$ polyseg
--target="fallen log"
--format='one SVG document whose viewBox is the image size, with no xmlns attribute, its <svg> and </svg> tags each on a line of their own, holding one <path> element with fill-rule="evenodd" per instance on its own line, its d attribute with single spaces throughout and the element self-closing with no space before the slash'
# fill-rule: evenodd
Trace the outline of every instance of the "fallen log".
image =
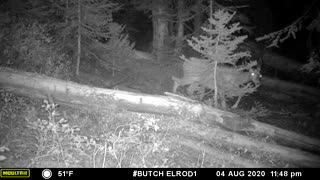
<svg viewBox="0 0 320 180">
<path fill-rule="evenodd" d="M 237 167 L 250 168 L 266 168 L 269 166 L 262 164 L 258 163 L 252 160 L 250 160 L 240 157 L 234 156 L 234 154 L 226 152 L 221 152 L 221 149 L 211 147 L 203 143 L 196 140 L 193 140 L 189 138 L 185 138 L 180 136 L 179 138 L 170 138 L 170 140 L 176 143 L 190 148 L 193 149 L 198 152 L 203 152 L 209 155 L 214 159 L 216 160 L 220 160 L 224 162 L 232 161 Z"/>
<path fill-rule="evenodd" d="M 136 59 L 143 59 L 153 61 L 155 60 L 155 56 L 150 53 L 136 50 L 134 52 L 134 56 L 132 56 Z"/>
<path fill-rule="evenodd" d="M 270 49 L 263 54 L 262 59 L 264 64 L 272 67 L 280 71 L 287 73 L 299 73 L 301 68 L 303 64 L 301 62 L 297 62 L 296 60 L 283 56 L 273 52 Z"/>
<path fill-rule="evenodd" d="M 303 135 L 280 128 L 271 125 L 256 121 L 252 119 L 242 119 L 239 115 L 227 112 L 228 114 L 223 111 L 214 111 L 211 107 L 204 106 L 205 111 L 207 115 L 202 117 L 202 122 L 210 125 L 218 121 L 223 124 L 223 127 L 228 129 L 234 132 L 253 132 L 258 134 L 272 137 L 284 142 L 286 142 L 286 145 L 308 151 L 320 153 L 320 140 Z M 216 116 L 215 120 L 210 118 Z"/>
<path fill-rule="evenodd" d="M 273 68 L 285 73 L 295 73 L 300 72 L 299 70 L 303 64 L 294 59 L 286 57 L 275 52 L 271 49 L 267 49 L 262 45 L 259 43 L 255 41 L 249 41 L 243 44 L 250 51 L 253 56 L 253 58 L 257 58 L 261 60 L 262 60 L 263 66 L 265 65 Z"/>
<path fill-rule="evenodd" d="M 316 88 L 299 84 L 282 80 L 264 76 L 261 81 L 262 85 L 267 87 L 271 87 L 273 89 L 284 92 L 284 93 L 293 95 L 294 96 L 303 97 L 311 101 L 316 101 L 317 103 L 320 99 L 320 90 Z"/>
<path fill-rule="evenodd" d="M 308 151 L 320 153 L 320 140 L 316 139 L 300 134 L 283 129 L 263 123 L 256 121 L 252 121 L 251 124 L 255 127 L 250 130 L 247 131 L 257 132 L 256 133 L 267 135 L 265 136 L 275 137 L 282 142 L 283 146 L 285 143 L 285 145 L 301 149 L 302 150 L 306 150 Z"/>
<path fill-rule="evenodd" d="M 243 135 L 227 131 L 217 128 L 208 128 L 208 126 L 187 121 L 178 120 L 180 126 L 179 129 L 181 134 L 191 134 L 196 137 L 207 141 L 208 142 L 218 141 L 222 142 L 226 144 L 233 145 L 239 147 L 245 148 L 248 150 L 258 152 L 272 153 L 280 156 L 288 160 L 295 162 L 299 164 L 303 167 L 320 167 L 320 156 L 307 152 L 292 148 L 279 145 L 262 142 Z"/>
<path fill-rule="evenodd" d="M 282 55 L 275 52 L 270 49 L 266 49 L 260 44 L 254 41 L 249 41 L 249 42 L 244 45 L 248 47 L 253 57 L 262 60 L 263 67 L 262 68 L 265 66 L 271 67 L 290 76 L 290 78 L 295 80 L 297 81 L 301 81 L 301 77 L 302 78 L 311 82 L 317 82 L 318 79 L 320 79 L 320 75 L 318 72 L 318 74 L 313 72 L 307 73 L 305 73 L 300 70 L 303 65 L 304 64 L 296 59 L 293 59 Z"/>
<path fill-rule="evenodd" d="M 262 150 L 266 152 L 272 152 L 280 154 L 285 157 L 297 161 L 306 166 L 311 167 L 320 167 L 320 161 L 318 156 L 305 152 L 281 146 L 275 145 L 270 146 L 270 144 L 253 141 L 242 135 L 233 133 L 239 131 L 244 131 L 249 130 L 253 131 L 254 126 L 251 122 L 242 118 L 238 115 L 203 105 L 195 101 L 189 100 L 185 98 L 179 98 L 172 96 L 159 96 L 115 90 L 98 88 L 52 78 L 42 75 L 14 70 L 12 69 L 0 67 L 0 87 L 9 91 L 23 95 L 32 97 L 43 98 L 51 97 L 56 101 L 62 104 L 85 108 L 91 110 L 107 110 L 119 108 L 123 108 L 131 111 L 138 112 L 155 113 L 167 115 L 178 115 L 190 113 L 190 116 L 196 116 L 201 118 L 203 123 L 210 125 L 206 126 L 184 120 L 182 123 L 188 131 L 196 131 L 195 135 L 207 138 L 212 140 L 217 139 L 224 140 L 229 143 L 241 146 L 247 146 L 249 149 L 254 148 L 259 149 L 263 146 Z M 228 131 L 215 128 L 217 123 L 222 126 L 235 132 Z M 273 127 L 260 124 L 259 128 L 265 131 Z M 308 148 L 308 143 L 319 142 L 311 139 L 306 145 Z M 258 128 L 254 131 L 264 134 Z M 282 132 L 279 127 L 276 132 Z M 315 146 L 320 146 L 317 143 Z"/>
<path fill-rule="evenodd" d="M 122 108 L 126 109 L 130 111 L 150 113 L 155 113 L 167 115 L 179 115 L 184 109 L 199 115 L 202 113 L 202 105 L 198 103 L 181 103 L 181 101 L 171 97 L 150 95 L 144 94 L 111 89 L 103 89 L 85 85 L 81 85 L 73 82 L 60 80 L 42 75 L 19 71 L 7 68 L 0 67 L 0 87 L 13 92 L 28 96 L 46 99 L 50 96 L 54 100 L 67 105 L 75 106 L 82 106 L 89 109 L 94 110 Z"/>
</svg>

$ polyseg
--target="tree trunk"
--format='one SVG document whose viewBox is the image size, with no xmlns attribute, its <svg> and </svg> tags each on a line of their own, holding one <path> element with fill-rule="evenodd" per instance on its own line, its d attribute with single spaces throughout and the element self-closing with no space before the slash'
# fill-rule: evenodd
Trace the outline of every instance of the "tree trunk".
<svg viewBox="0 0 320 180">
<path fill-rule="evenodd" d="M 184 6 L 184 0 L 178 0 L 177 10 L 178 8 L 177 22 L 178 26 L 177 24 L 178 29 L 177 30 L 177 34 L 175 46 L 175 53 L 176 55 L 180 55 L 182 51 L 183 42 L 184 38 L 184 22 L 183 18 Z"/>
<path fill-rule="evenodd" d="M 153 53 L 155 54 L 157 61 L 160 61 L 165 59 L 165 54 L 167 50 L 167 46 L 169 42 L 168 40 L 169 38 L 168 21 L 167 14 L 168 16 L 167 5 L 167 1 L 165 0 L 153 0 L 152 14 L 153 22 Z"/>
<path fill-rule="evenodd" d="M 195 36 L 196 36 L 200 35 L 201 31 L 202 19 L 202 7 L 201 0 L 197 0 L 195 5 L 197 10 L 196 12 L 197 14 L 194 19 L 194 28 Z"/>
<path fill-rule="evenodd" d="M 76 76 L 79 76 L 80 63 L 81 55 L 81 0 L 78 0 L 78 32 L 77 47 L 77 56 L 76 71 Z"/>
<path fill-rule="evenodd" d="M 319 89 L 308 86 L 282 80 L 264 76 L 261 81 L 261 83 L 263 86 L 270 87 L 273 89 L 275 89 L 284 93 L 285 94 L 291 95 L 297 97 L 302 97 L 308 101 L 308 102 L 312 102 L 316 103 L 319 102 L 320 98 L 320 91 Z"/>
</svg>

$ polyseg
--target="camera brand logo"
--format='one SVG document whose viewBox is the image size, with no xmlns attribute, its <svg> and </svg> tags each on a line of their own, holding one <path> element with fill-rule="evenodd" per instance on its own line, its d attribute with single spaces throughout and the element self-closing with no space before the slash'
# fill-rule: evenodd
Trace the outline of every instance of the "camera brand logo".
<svg viewBox="0 0 320 180">
<path fill-rule="evenodd" d="M 0 169 L 0 177 L 3 178 L 29 178 L 30 176 L 30 169 Z"/>
</svg>

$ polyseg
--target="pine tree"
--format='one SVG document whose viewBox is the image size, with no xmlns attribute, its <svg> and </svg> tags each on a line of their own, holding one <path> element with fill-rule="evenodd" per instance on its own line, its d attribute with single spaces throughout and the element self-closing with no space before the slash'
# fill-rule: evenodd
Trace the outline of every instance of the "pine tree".
<svg viewBox="0 0 320 180">
<path fill-rule="evenodd" d="M 102 43 L 98 42 L 109 40 L 111 36 L 110 32 L 109 27 L 112 21 L 112 13 L 120 8 L 118 5 L 107 0 L 70 0 L 66 10 L 66 19 L 68 23 L 64 28 L 64 32 L 69 35 L 76 31 L 77 36 L 73 36 L 73 44 L 77 43 L 77 52 L 76 75 L 79 75 L 79 68 L 82 54 L 89 54 L 93 55 L 99 59 L 99 55 L 97 55 L 97 48 L 103 48 Z"/>
<path fill-rule="evenodd" d="M 55 46 L 60 47 L 70 56 L 70 55 L 78 59 L 72 64 L 75 64 L 75 74 L 78 75 L 81 58 L 90 56 L 97 60 L 107 69 L 119 69 L 119 67 L 114 67 L 117 60 L 122 59 L 132 53 L 133 45 L 128 41 L 128 36 L 123 33 L 124 27 L 113 22 L 112 14 L 120 9 L 120 5 L 114 3 L 110 0 L 28 0 L 24 1 L 18 0 L 14 0 L 23 5 L 20 8 L 24 9 L 20 12 L 21 19 L 34 20 L 40 23 L 48 25 L 51 29 L 50 34 L 54 36 Z"/>
<path fill-rule="evenodd" d="M 219 79 L 217 80 L 218 65 L 227 65 L 234 68 L 234 72 L 239 72 L 244 70 L 248 70 L 258 64 L 255 62 L 249 63 L 238 66 L 240 58 L 250 57 L 250 53 L 247 51 L 238 51 L 237 49 L 240 43 L 243 43 L 247 36 L 237 36 L 237 33 L 241 28 L 238 23 L 228 24 L 236 13 L 230 14 L 222 10 L 218 10 L 208 20 L 210 24 L 205 27 L 201 27 L 205 34 L 198 37 L 192 37 L 192 40 L 188 40 L 188 43 L 191 47 L 202 55 L 202 59 L 188 59 L 181 57 L 193 67 L 199 67 L 202 69 L 196 68 L 190 68 L 191 73 L 198 71 L 197 74 L 204 78 L 202 84 L 207 84 L 206 87 L 214 87 L 215 92 L 214 99 L 214 104 L 217 108 L 217 102 L 218 92 L 221 91 L 229 97 L 238 96 L 242 96 L 246 94 L 254 92 L 256 88 L 249 85 L 241 86 L 238 84 L 231 86 L 220 83 L 218 84 Z"/>
<path fill-rule="evenodd" d="M 75 74 L 79 75 L 80 60 L 85 56 L 94 58 L 106 69 L 116 69 L 115 64 L 116 59 L 120 59 L 120 57 L 114 54 L 122 55 L 122 58 L 127 55 L 127 56 L 132 53 L 133 45 L 129 41 L 127 35 L 123 34 L 124 27 L 113 22 L 112 14 L 120 9 L 120 5 L 116 4 L 109 0 L 61 0 L 57 1 L 45 0 L 46 1 L 36 4 L 37 9 L 47 9 L 49 4 L 51 3 L 51 11 L 40 13 L 46 15 L 55 14 L 58 20 L 52 24 L 58 33 L 57 39 L 61 46 L 73 51 L 76 59 L 75 66 Z"/>
</svg>

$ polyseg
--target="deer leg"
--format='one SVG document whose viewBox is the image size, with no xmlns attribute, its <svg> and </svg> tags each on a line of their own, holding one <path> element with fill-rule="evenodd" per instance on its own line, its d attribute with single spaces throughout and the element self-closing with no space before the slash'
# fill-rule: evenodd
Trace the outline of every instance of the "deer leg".
<svg viewBox="0 0 320 180">
<path fill-rule="evenodd" d="M 173 91 L 171 92 L 176 93 L 177 88 L 180 86 L 180 80 L 177 78 L 173 76 L 172 75 L 172 79 L 174 83 L 173 86 Z"/>
<path fill-rule="evenodd" d="M 226 101 L 225 94 L 221 93 L 223 94 L 220 94 L 220 99 L 222 108 L 225 109 L 226 109 Z"/>
<path fill-rule="evenodd" d="M 239 96 L 236 102 L 232 107 L 233 108 L 237 108 L 240 101 L 242 97 L 243 96 Z"/>
</svg>

